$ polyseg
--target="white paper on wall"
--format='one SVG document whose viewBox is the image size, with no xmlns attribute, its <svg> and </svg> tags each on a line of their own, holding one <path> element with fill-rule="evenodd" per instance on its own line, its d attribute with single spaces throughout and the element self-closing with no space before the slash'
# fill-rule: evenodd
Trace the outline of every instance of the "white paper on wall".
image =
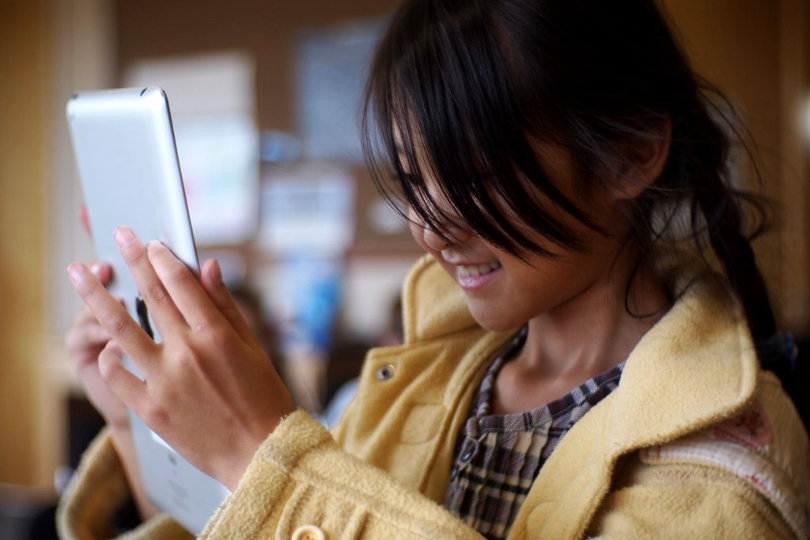
<svg viewBox="0 0 810 540">
<path fill-rule="evenodd" d="M 180 163 L 186 187 L 190 215 L 197 243 L 201 246 L 239 244 L 251 240 L 257 230 L 259 218 L 259 133 L 255 116 L 255 62 L 249 54 L 240 52 L 223 52 L 210 54 L 149 59 L 134 63 L 125 72 L 124 81 L 127 86 L 158 86 L 166 91 L 172 113 Z"/>
<path fill-rule="evenodd" d="M 353 243 L 355 226 L 354 205 L 356 181 L 347 169 L 334 164 L 307 162 L 270 171 L 266 176 L 262 190 L 262 209 L 263 221 L 258 243 L 270 252 L 283 257 L 306 255 L 313 257 L 325 257 L 342 256 Z"/>
</svg>

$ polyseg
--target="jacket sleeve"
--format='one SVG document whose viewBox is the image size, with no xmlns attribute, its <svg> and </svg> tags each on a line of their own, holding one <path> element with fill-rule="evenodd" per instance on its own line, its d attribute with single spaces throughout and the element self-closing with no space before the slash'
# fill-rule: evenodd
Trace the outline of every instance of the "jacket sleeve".
<svg viewBox="0 0 810 540">
<path fill-rule="evenodd" d="M 297 411 L 284 420 L 260 447 L 237 488 L 215 514 L 202 534 L 203 538 L 292 538 L 297 530 L 317 529 L 329 540 L 344 538 L 434 538 L 481 539 L 480 535 L 449 514 L 439 505 L 413 490 L 399 484 L 383 471 L 362 461 L 339 448 L 329 432 L 303 411 Z"/>
<path fill-rule="evenodd" d="M 744 538 L 791 539 L 797 537 L 775 507 L 742 479 L 726 471 L 697 465 L 683 464 L 661 464 L 653 466 L 629 466 L 630 471 L 619 475 L 620 485 L 608 494 L 588 529 L 586 536 L 603 539 L 646 538 Z"/>
<path fill-rule="evenodd" d="M 317 530 L 330 540 L 345 538 L 481 539 L 480 535 L 449 514 L 439 505 L 411 489 L 399 484 L 383 471 L 363 462 L 340 448 L 326 429 L 303 411 L 296 411 L 284 420 L 259 448 L 237 488 L 226 500 L 207 524 L 200 538 L 260 539 L 297 537 L 296 531 Z M 102 433 L 87 451 L 71 486 L 60 502 L 57 518 L 60 537 L 67 540 L 91 540 L 112 537 L 112 516 L 129 495 L 126 480 L 109 436 Z M 190 538 L 189 533 L 166 515 L 161 515 L 120 537 L 127 540 L 146 539 L 177 540 Z"/>
</svg>

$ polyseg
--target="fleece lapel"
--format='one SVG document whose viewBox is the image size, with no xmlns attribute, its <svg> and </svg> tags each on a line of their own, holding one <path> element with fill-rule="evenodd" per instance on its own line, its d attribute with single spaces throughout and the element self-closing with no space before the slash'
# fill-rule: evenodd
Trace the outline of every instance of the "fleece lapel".
<svg viewBox="0 0 810 540">
<path fill-rule="evenodd" d="M 609 488 L 614 466 L 619 457 L 644 447 L 670 441 L 730 416 L 741 409 L 754 393 L 759 364 L 739 305 L 719 279 L 705 278 L 693 282 L 669 312 L 642 339 L 628 358 L 619 387 L 581 419 L 564 438 L 544 466 L 513 526 L 512 537 L 581 538 Z"/>
<path fill-rule="evenodd" d="M 468 415 L 470 403 L 490 361 L 514 332 L 498 333 L 487 332 L 477 325 L 467 309 L 462 291 L 432 258 L 426 256 L 417 263 L 406 281 L 403 292 L 405 342 L 403 346 L 373 349 L 367 356 L 361 375 L 358 393 L 334 435 L 343 448 L 366 461 L 387 471 L 399 481 L 418 490 L 435 501 L 441 501 L 445 492 L 452 460 L 452 446 Z"/>
<path fill-rule="evenodd" d="M 740 305 L 717 278 L 705 278 L 693 283 L 667 316 L 646 335 L 633 352 L 622 376 L 620 388 L 626 384 L 627 390 L 618 394 L 610 422 L 612 443 L 623 451 L 663 443 L 710 425 L 739 411 L 754 394 L 759 368 L 758 359 Z"/>
</svg>

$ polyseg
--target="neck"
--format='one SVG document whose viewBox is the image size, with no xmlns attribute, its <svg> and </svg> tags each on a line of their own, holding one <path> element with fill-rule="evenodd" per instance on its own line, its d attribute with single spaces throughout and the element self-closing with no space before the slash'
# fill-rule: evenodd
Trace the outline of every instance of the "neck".
<svg viewBox="0 0 810 540">
<path fill-rule="evenodd" d="M 613 269 L 569 301 L 529 321 L 527 341 L 515 360 L 523 369 L 537 377 L 559 377 L 585 380 L 612 367 L 625 360 L 642 336 L 656 323 L 669 307 L 669 300 L 664 285 L 649 266 L 638 267 L 628 294 L 627 285 L 634 267 L 626 262 L 631 257 L 625 257 L 625 261 L 619 260 Z"/>
<path fill-rule="evenodd" d="M 669 300 L 664 285 L 650 268 L 639 268 L 634 277 L 630 294 L 626 294 L 626 284 L 632 272 L 632 265 L 627 265 L 624 272 L 620 263 L 604 276 L 565 303 L 530 320 L 526 341 L 515 357 L 504 365 L 497 376 L 493 400 L 493 413 L 504 414 L 531 410 L 561 397 L 589 379 L 624 361 L 641 338 L 660 318 L 669 306 Z"/>
</svg>

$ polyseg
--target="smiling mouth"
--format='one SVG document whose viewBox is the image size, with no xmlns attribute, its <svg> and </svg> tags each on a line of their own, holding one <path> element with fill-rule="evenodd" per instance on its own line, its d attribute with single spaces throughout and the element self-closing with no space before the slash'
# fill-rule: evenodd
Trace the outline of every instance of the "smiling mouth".
<svg viewBox="0 0 810 540">
<path fill-rule="evenodd" d="M 459 278 L 466 278 L 483 276 L 491 273 L 501 268 L 501 265 L 497 262 L 487 264 L 471 265 L 457 265 L 457 273 Z"/>
</svg>

